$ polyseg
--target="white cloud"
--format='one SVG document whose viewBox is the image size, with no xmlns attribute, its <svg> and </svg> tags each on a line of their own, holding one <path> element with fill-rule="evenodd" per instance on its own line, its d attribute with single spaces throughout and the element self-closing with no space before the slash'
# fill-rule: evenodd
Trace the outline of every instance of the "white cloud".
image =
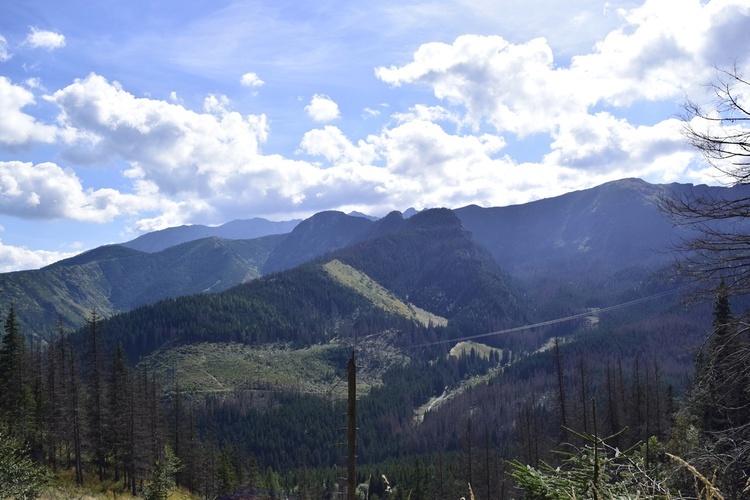
<svg viewBox="0 0 750 500">
<path fill-rule="evenodd" d="M 257 74 L 253 72 L 249 72 L 242 75 L 240 82 L 242 86 L 257 88 L 263 86 L 265 82 L 259 78 Z"/>
<path fill-rule="evenodd" d="M 461 117 L 441 106 L 429 106 L 418 104 L 411 108 L 405 113 L 394 113 L 393 118 L 402 123 L 414 120 L 421 120 L 433 122 L 446 122 L 453 123 L 458 126 L 462 125 Z"/>
<path fill-rule="evenodd" d="M 566 95 L 570 83 L 563 80 L 561 73 L 554 68 L 552 50 L 544 39 L 539 38 L 520 45 L 511 44 L 499 36 L 464 35 L 458 38 L 453 44 L 431 43 L 422 45 L 414 55 L 414 61 L 402 67 L 378 68 L 375 74 L 382 80 L 397 87 L 409 82 L 431 86 L 436 97 L 452 105 L 464 107 L 466 114 L 465 120 L 477 126 L 484 119 L 499 131 L 510 131 L 520 135 L 552 130 L 559 119 L 569 113 L 582 111 L 582 104 Z"/>
<path fill-rule="evenodd" d="M 328 122 L 339 118 L 340 114 L 338 105 L 329 96 L 316 94 L 312 98 L 310 104 L 305 107 L 305 110 L 312 119 L 317 122 Z"/>
<path fill-rule="evenodd" d="M 30 250 L 24 247 L 18 247 L 6 245 L 0 241 L 0 272 L 4 273 L 9 272 L 16 271 L 20 269 L 37 269 L 66 258 L 74 256 L 77 252 L 72 253 L 38 250 Z"/>
<path fill-rule="evenodd" d="M 395 113 L 394 118 L 411 130 L 415 123 L 455 122 L 460 126 L 470 124 L 475 133 L 487 127 L 521 138 L 550 136 L 550 151 L 538 163 L 504 169 L 503 183 L 513 177 L 528 197 L 528 186 L 546 183 L 548 195 L 555 194 L 554 183 L 579 188 L 622 177 L 639 176 L 658 183 L 689 179 L 706 180 L 705 169 L 696 166 L 696 154 L 687 146 L 679 130 L 681 123 L 666 113 L 662 121 L 646 125 L 638 124 L 638 112 L 629 113 L 629 106 L 652 102 L 671 103 L 675 114 L 686 95 L 700 101 L 705 99 L 703 84 L 709 79 L 714 64 L 725 65 L 738 57 L 740 65 L 750 63 L 750 4 L 743 0 L 703 2 L 696 0 L 648 0 L 635 9 L 618 11 L 623 24 L 599 42 L 589 54 L 573 57 L 568 67 L 557 65 L 548 41 L 541 38 L 522 43 L 511 43 L 499 36 L 460 35 L 452 44 L 428 43 L 421 46 L 406 65 L 376 68 L 376 76 L 393 87 L 414 84 L 428 87 L 444 106 L 415 105 L 406 113 Z M 448 165 L 453 151 L 460 151 L 458 135 L 436 141 L 437 133 L 427 133 L 430 128 L 423 124 L 419 133 L 414 132 L 389 147 L 388 165 L 415 176 L 420 168 L 418 158 L 428 165 Z M 487 198 L 503 205 L 513 194 L 499 192 Z M 405 130 L 401 125 L 386 133 L 387 142 L 397 140 L 396 132 Z M 732 54 L 717 52 L 717 47 L 734 50 Z"/>
<path fill-rule="evenodd" d="M 260 146 L 267 138 L 268 130 L 265 115 L 243 115 L 231 110 L 231 102 L 224 96 L 209 95 L 205 100 L 203 113 L 188 110 L 181 105 L 145 98 L 138 98 L 100 76 L 93 74 L 54 93 L 49 99 L 61 108 L 60 123 L 77 132 L 78 142 L 65 153 L 72 161 L 98 163 L 120 158 L 130 165 L 122 174 L 134 184 L 135 197 L 142 197 L 151 204 L 140 213 L 149 210 L 157 214 L 135 221 L 136 228 L 152 230 L 171 225 L 200 221 L 221 222 L 241 215 L 283 213 L 293 206 L 310 205 L 306 213 L 324 206 L 320 193 L 326 190 L 325 183 L 335 183 L 336 169 L 324 172 L 307 162 L 290 160 L 276 155 L 261 155 Z"/>
<path fill-rule="evenodd" d="M 31 27 L 31 31 L 26 39 L 26 44 L 34 48 L 39 48 L 47 50 L 55 50 L 65 46 L 65 38 L 62 34 L 44 30 L 40 30 L 35 27 Z"/>
<path fill-rule="evenodd" d="M 220 117 L 228 114 L 231 103 L 228 97 L 224 95 L 217 96 L 210 93 L 204 100 L 203 108 L 205 112 Z"/>
<path fill-rule="evenodd" d="M 415 52 L 412 62 L 400 67 L 376 68 L 376 77 L 396 87 L 409 83 L 429 86 L 437 98 L 464 109 L 466 121 L 477 124 L 484 120 L 499 131 L 508 131 L 523 136 L 538 132 L 554 132 L 569 116 L 584 113 L 597 104 L 621 107 L 643 100 L 650 101 L 665 99 L 682 100 L 686 93 L 695 92 L 706 80 L 713 65 L 725 65 L 734 58 L 748 59 L 750 48 L 750 6 L 743 0 L 703 3 L 698 0 L 647 0 L 641 7 L 621 12 L 623 25 L 598 43 L 590 54 L 573 57 L 570 67 L 556 67 L 551 48 L 545 39 L 540 38 L 521 44 L 513 44 L 498 36 L 469 35 L 458 37 L 453 44 L 429 43 L 423 45 Z M 733 54 L 716 54 L 716 47 L 733 47 Z"/>
<path fill-rule="evenodd" d="M 301 142 L 300 147 L 301 151 L 314 156 L 323 156 L 330 162 L 335 164 L 340 163 L 355 162 L 363 164 L 373 163 L 377 156 L 374 146 L 366 141 L 359 141 L 358 145 L 354 146 L 338 127 L 332 126 L 326 126 L 322 129 L 317 129 L 306 132 Z"/>
<path fill-rule="evenodd" d="M 594 115 L 582 114 L 572 117 L 563 124 L 551 145 L 552 152 L 545 157 L 544 162 L 552 166 L 557 165 L 596 174 L 605 175 L 611 172 L 617 172 L 624 177 L 646 177 L 658 175 L 660 179 L 669 182 L 673 181 L 680 176 L 695 153 L 685 141 L 680 131 L 683 125 L 681 121 L 676 119 L 668 119 L 653 126 L 635 126 L 606 112 L 601 112 Z"/>
<path fill-rule="evenodd" d="M 122 194 L 113 189 L 85 190 L 77 176 L 53 163 L 32 164 L 28 162 L 12 161 L 0 161 L 0 214 L 27 219 L 60 219 L 64 218 L 83 221 L 102 222 L 109 221 L 119 215 L 136 213 L 155 206 L 145 198 L 133 195 Z"/>
<path fill-rule="evenodd" d="M 162 194 L 169 196 L 208 196 L 227 187 L 227 181 L 240 172 L 253 172 L 262 167 L 252 161 L 259 153 L 259 144 L 267 138 L 266 116 L 243 116 L 236 112 L 228 110 L 229 102 L 225 96 L 208 96 L 204 102 L 205 113 L 197 113 L 177 104 L 146 98 L 136 98 L 115 83 L 110 83 L 100 76 L 93 74 L 54 93 L 51 99 L 62 109 L 59 121 L 90 136 L 89 141 L 82 141 L 68 155 L 86 157 L 88 161 L 100 161 L 118 157 L 138 167 L 144 180 L 154 183 Z"/>
<path fill-rule="evenodd" d="M 0 62 L 4 62 L 10 59 L 11 58 L 11 54 L 8 50 L 7 42 L 4 36 L 0 35 Z"/>
<path fill-rule="evenodd" d="M 51 143 L 56 139 L 57 131 L 56 127 L 39 123 L 34 117 L 23 112 L 22 109 L 35 103 L 34 95 L 28 90 L 20 86 L 12 84 L 8 78 L 0 76 L 0 127 L 0 146 L 8 146 L 13 147 L 24 146 L 34 142 Z"/>
<path fill-rule="evenodd" d="M 30 77 L 25 80 L 24 83 L 27 87 L 31 89 L 35 89 L 43 91 L 46 91 L 45 87 L 41 84 L 41 79 L 37 77 Z"/>
</svg>

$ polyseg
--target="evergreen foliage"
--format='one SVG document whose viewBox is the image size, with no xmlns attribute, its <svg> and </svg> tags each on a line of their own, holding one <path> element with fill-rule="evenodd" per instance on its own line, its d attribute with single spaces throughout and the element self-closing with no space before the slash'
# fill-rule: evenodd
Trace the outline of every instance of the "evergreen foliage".
<svg viewBox="0 0 750 500">
<path fill-rule="evenodd" d="M 4 424 L 0 424 L 0 498 L 32 499 L 39 495 L 47 484 L 49 479 L 44 468 L 30 459 L 28 455 L 28 450 L 6 429 Z"/>
<path fill-rule="evenodd" d="M 174 476 L 183 468 L 178 457 L 174 453 L 169 446 L 165 446 L 163 452 L 163 456 L 158 457 L 151 472 L 151 481 L 144 486 L 143 493 L 144 500 L 167 500 L 170 491 L 176 489 Z M 224 491 L 233 491 L 231 488 Z"/>
</svg>

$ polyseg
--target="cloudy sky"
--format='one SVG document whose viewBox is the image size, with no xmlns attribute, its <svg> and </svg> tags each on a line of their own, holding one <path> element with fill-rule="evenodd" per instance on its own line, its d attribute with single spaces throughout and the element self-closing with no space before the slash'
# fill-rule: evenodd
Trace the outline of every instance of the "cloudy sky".
<svg viewBox="0 0 750 500">
<path fill-rule="evenodd" d="M 126 241 L 148 231 L 189 223 L 218 224 L 240 218 L 263 217 L 273 220 L 299 219 L 323 210 L 359 211 L 379 216 L 395 209 L 469 205 L 494 206 L 522 203 L 626 177 L 640 177 L 652 182 L 717 183 L 713 173 L 685 143 L 678 116 L 686 99 L 708 102 L 706 84 L 716 76 L 715 67 L 750 66 L 750 0 L 648 0 L 644 1 L 544 0 L 381 0 L 377 2 L 272 0 L 99 1 L 5 0 L 0 4 L 0 272 L 33 268 L 101 244 Z"/>
</svg>

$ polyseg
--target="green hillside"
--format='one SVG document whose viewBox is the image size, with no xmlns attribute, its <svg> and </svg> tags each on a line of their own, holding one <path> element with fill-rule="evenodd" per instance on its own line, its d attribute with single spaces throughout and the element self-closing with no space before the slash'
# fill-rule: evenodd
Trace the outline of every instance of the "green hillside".
<svg viewBox="0 0 750 500">
<path fill-rule="evenodd" d="M 68 328 L 79 328 L 92 310 L 105 317 L 166 298 L 196 293 L 217 292 L 256 278 L 260 275 L 258 269 L 272 249 L 283 236 L 269 236 L 253 240 L 225 240 L 214 238 L 193 241 L 150 254 L 114 245 L 96 249 L 38 270 L 0 274 L 0 309 L 7 310 L 10 304 L 15 304 L 22 330 L 26 334 L 47 338 L 60 318 Z"/>
</svg>

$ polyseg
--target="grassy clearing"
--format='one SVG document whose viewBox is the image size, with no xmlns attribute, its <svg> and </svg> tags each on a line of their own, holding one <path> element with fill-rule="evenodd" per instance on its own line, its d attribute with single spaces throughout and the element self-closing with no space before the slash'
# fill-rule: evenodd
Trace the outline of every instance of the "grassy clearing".
<svg viewBox="0 0 750 500">
<path fill-rule="evenodd" d="M 369 300 L 375 305 L 390 312 L 410 318 L 426 326 L 431 323 L 437 326 L 447 326 L 447 319 L 433 314 L 410 304 L 405 303 L 399 299 L 388 290 L 380 285 L 365 274 L 352 267 L 345 264 L 338 260 L 333 260 L 324 265 L 324 269 L 337 281 L 355 291 Z"/>
<path fill-rule="evenodd" d="M 294 349 L 285 345 L 275 345 L 251 346 L 233 343 L 206 343 L 187 345 L 158 351 L 144 359 L 138 366 L 155 373 L 165 390 L 171 391 L 176 378 L 179 382 L 180 388 L 187 393 L 200 394 L 241 390 L 272 391 L 287 390 L 297 392 L 317 394 L 335 398 L 346 397 L 346 365 L 352 348 L 340 341 L 322 345 L 316 345 L 302 349 Z M 388 343 L 383 335 L 361 339 L 358 346 L 357 363 L 359 368 L 358 379 L 358 389 L 366 393 L 372 386 L 381 384 L 382 374 L 396 363 L 404 363 L 409 359 Z"/>
<path fill-rule="evenodd" d="M 461 356 L 462 353 L 467 356 L 468 356 L 473 348 L 476 354 L 476 355 L 486 360 L 491 358 L 489 357 L 497 351 L 502 359 L 502 349 L 493 348 L 484 344 L 478 343 L 471 341 L 458 342 L 450 351 L 449 355 L 457 358 Z"/>
<path fill-rule="evenodd" d="M 418 423 L 422 422 L 426 413 L 439 407 L 451 399 L 463 393 L 480 384 L 488 382 L 502 372 L 502 366 L 491 369 L 487 374 L 474 376 L 461 381 L 456 387 L 450 388 L 446 387 L 443 393 L 439 396 L 430 398 L 426 403 L 415 410 L 414 417 L 414 421 Z M 462 353 L 468 356 L 473 348 L 477 356 L 487 360 L 493 352 L 498 352 L 502 358 L 502 350 L 488 346 L 484 344 L 468 341 L 463 341 L 454 346 L 448 355 L 458 358 Z"/>
<path fill-rule="evenodd" d="M 418 424 L 422 422 L 427 412 L 431 411 L 436 409 L 453 398 L 483 383 L 487 383 L 493 378 L 502 373 L 503 367 L 496 367 L 491 369 L 488 373 L 467 378 L 461 381 L 456 387 L 450 388 L 446 387 L 443 393 L 439 396 L 430 398 L 427 402 L 414 411 L 414 422 Z"/>
<path fill-rule="evenodd" d="M 74 470 L 69 470 L 60 470 L 56 475 L 49 488 L 39 496 L 40 500 L 74 499 L 79 500 L 125 500 L 143 498 L 131 496 L 129 488 L 124 488 L 121 481 L 106 480 L 101 483 L 95 475 L 85 474 L 83 486 L 78 486 L 75 482 Z M 169 492 L 168 500 L 196 500 L 201 497 L 191 494 L 187 489 L 183 488 Z"/>
</svg>

